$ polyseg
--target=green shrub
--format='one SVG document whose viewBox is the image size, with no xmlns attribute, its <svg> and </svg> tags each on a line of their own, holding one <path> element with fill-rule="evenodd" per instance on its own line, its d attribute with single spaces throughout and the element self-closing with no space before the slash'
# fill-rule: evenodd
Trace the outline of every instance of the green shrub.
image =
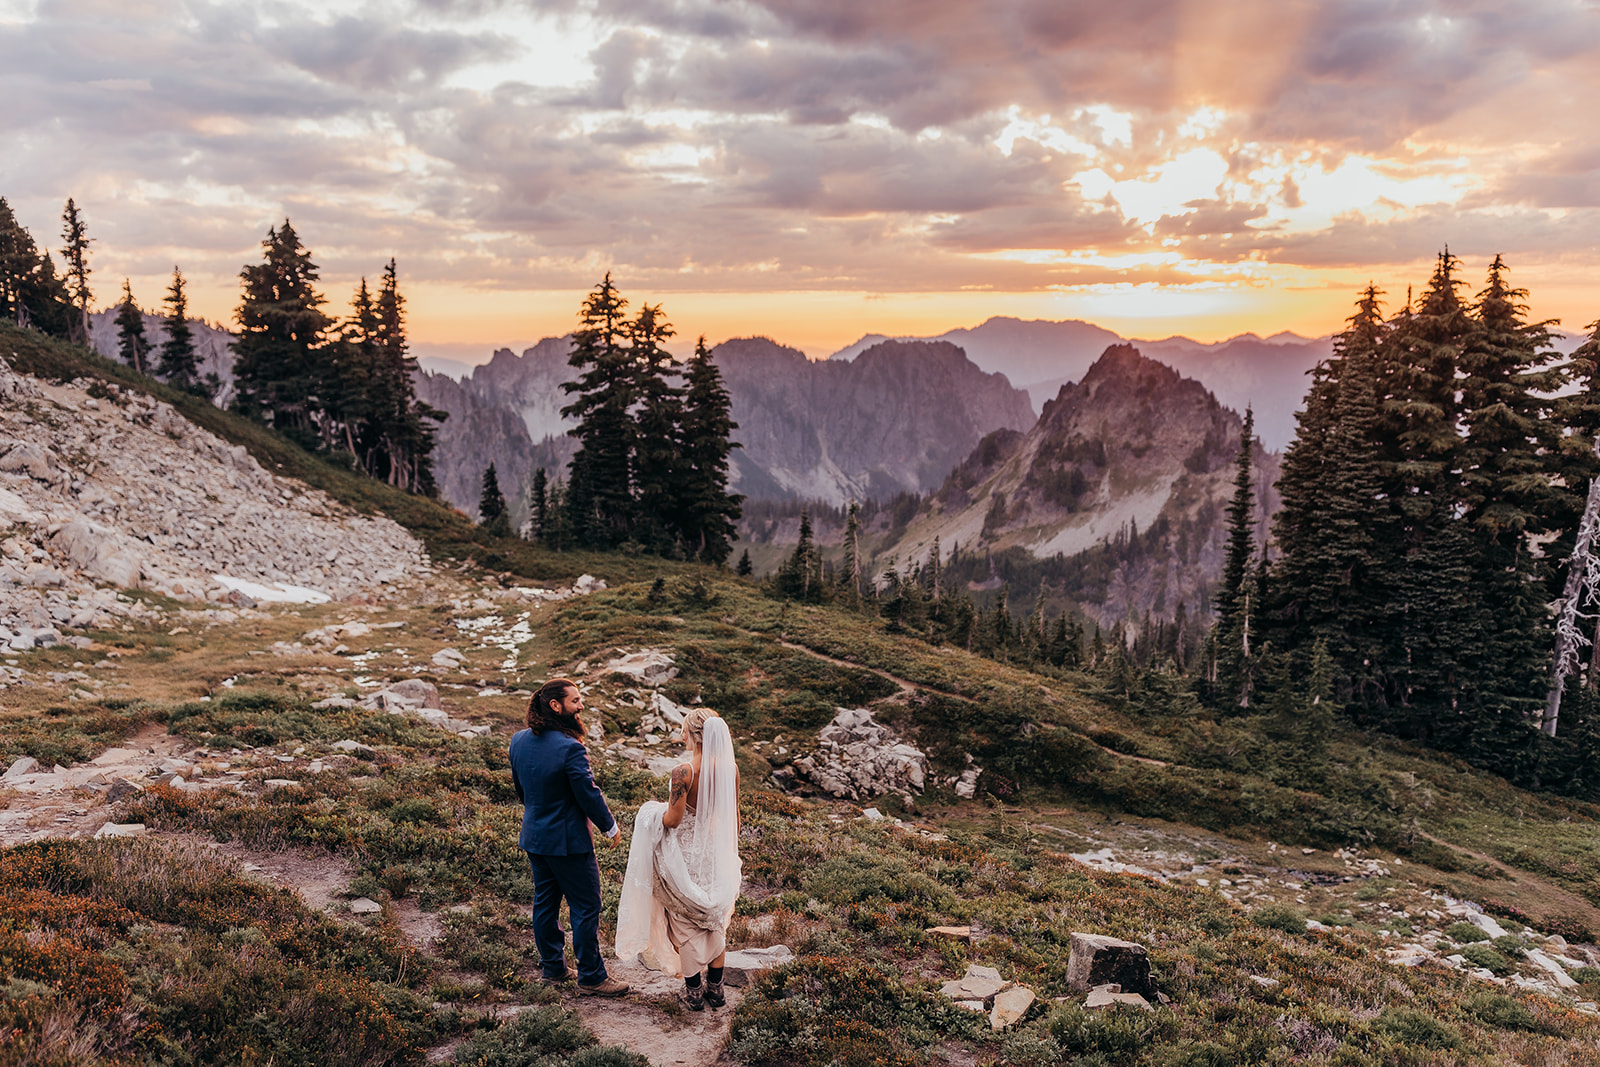
<svg viewBox="0 0 1600 1067">
<path fill-rule="evenodd" d="M 1457 1047 L 1461 1041 L 1460 1033 L 1453 1027 L 1425 1012 L 1403 1007 L 1392 1006 L 1385 1008 L 1373 1024 L 1375 1030 L 1394 1041 L 1403 1044 L 1418 1045 L 1433 1049 L 1447 1049 Z"/>
<path fill-rule="evenodd" d="M 1055 1007 L 1046 1018 L 1046 1026 L 1052 1038 L 1064 1052 L 1074 1056 L 1100 1055 L 1111 1063 L 1132 1063 L 1154 1044 L 1172 1040 L 1176 1035 L 1176 1022 L 1168 1012 L 1151 1012 L 1125 1005 L 1116 1005 L 1090 1013 L 1074 1002 Z"/>
<path fill-rule="evenodd" d="M 1538 1031 L 1542 1028 L 1537 1019 L 1525 1004 L 1508 996 L 1486 992 L 1480 992 L 1468 997 L 1462 1006 L 1465 1013 L 1480 1022 L 1503 1030 Z"/>
<path fill-rule="evenodd" d="M 1296 935 L 1306 933 L 1306 920 L 1303 914 L 1288 905 L 1272 904 L 1258 909 L 1251 914 L 1250 921 L 1255 925 Z"/>
<path fill-rule="evenodd" d="M 1497 951 L 1485 944 L 1472 944 L 1461 949 L 1461 955 L 1474 965 L 1488 970 L 1499 977 L 1511 972 L 1512 967 L 1511 961 Z"/>
<path fill-rule="evenodd" d="M 576 1017 L 559 1006 L 548 1006 L 521 1011 L 512 1021 L 492 1030 L 481 1031 L 455 1050 L 454 1062 L 471 1067 L 649 1067 L 646 1057 L 617 1046 L 595 1047 L 595 1040 Z"/>
<path fill-rule="evenodd" d="M 1493 939 L 1492 944 L 1495 949 L 1509 958 L 1514 959 L 1522 958 L 1526 953 L 1527 944 L 1523 939 L 1515 935 L 1507 934 Z"/>
<path fill-rule="evenodd" d="M 1484 942 L 1490 940 L 1490 935 L 1483 931 L 1473 924 L 1464 921 L 1451 924 L 1442 934 L 1452 941 L 1461 944 L 1470 944 L 1476 942 Z"/>
</svg>

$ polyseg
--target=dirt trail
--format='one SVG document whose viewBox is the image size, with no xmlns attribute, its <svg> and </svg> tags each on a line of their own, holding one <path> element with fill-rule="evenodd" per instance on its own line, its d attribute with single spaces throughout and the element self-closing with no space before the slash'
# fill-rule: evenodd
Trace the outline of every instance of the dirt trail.
<svg viewBox="0 0 1600 1067">
<path fill-rule="evenodd" d="M 731 1024 L 733 1012 L 742 998 L 741 990 L 728 987 L 726 1007 L 698 1012 L 663 1010 L 660 1005 L 677 995 L 682 980 L 651 971 L 640 964 L 608 960 L 607 965 L 612 976 L 631 983 L 632 991 L 624 998 L 609 1000 L 572 994 L 565 1001 L 604 1045 L 621 1045 L 646 1056 L 654 1067 L 709 1067 L 719 1061 Z"/>
<path fill-rule="evenodd" d="M 1600 909 L 1584 898 L 1530 872 L 1509 866 L 1489 855 L 1423 832 L 1419 835 L 1429 841 L 1483 862 L 1498 871 L 1500 877 L 1513 883 L 1536 887 L 1536 894 L 1540 902 L 1547 905 L 1542 912 L 1545 916 L 1566 915 L 1580 919 L 1593 930 L 1600 930 Z M 1479 899 L 1496 894 L 1485 884 L 1481 891 L 1472 893 L 1470 899 Z M 1483 879 L 1468 875 L 1474 883 L 1483 883 Z"/>
</svg>

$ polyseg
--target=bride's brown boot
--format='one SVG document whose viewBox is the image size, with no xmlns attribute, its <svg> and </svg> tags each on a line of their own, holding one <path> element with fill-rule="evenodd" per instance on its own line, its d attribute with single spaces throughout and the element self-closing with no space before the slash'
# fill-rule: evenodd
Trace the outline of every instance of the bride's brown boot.
<svg viewBox="0 0 1600 1067">
<path fill-rule="evenodd" d="M 687 1010 L 697 1012 L 704 1010 L 706 1001 L 701 984 L 690 986 L 686 983 L 680 994 L 680 1001 Z"/>
<path fill-rule="evenodd" d="M 723 981 L 706 981 L 704 988 L 703 997 L 706 1004 L 715 1009 L 720 1009 L 726 1005 Z"/>
</svg>

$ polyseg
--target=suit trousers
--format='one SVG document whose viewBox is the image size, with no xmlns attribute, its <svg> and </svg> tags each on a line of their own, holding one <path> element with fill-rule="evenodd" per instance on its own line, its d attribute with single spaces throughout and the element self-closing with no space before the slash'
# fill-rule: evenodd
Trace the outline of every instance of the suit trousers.
<svg viewBox="0 0 1600 1067">
<path fill-rule="evenodd" d="M 558 856 L 528 853 L 535 890 L 532 917 L 536 943 L 541 959 L 542 975 L 548 978 L 560 978 L 565 976 L 564 936 L 559 921 L 560 902 L 564 897 L 568 903 L 579 982 L 586 985 L 596 985 L 605 981 L 608 976 L 599 948 L 598 933 L 602 902 L 598 865 L 594 852 Z"/>
</svg>

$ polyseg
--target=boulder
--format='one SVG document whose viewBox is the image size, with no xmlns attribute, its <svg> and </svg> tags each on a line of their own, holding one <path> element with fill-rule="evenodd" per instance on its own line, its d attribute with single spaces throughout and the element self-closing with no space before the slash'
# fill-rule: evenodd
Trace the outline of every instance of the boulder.
<svg viewBox="0 0 1600 1067">
<path fill-rule="evenodd" d="M 1113 983 L 1122 991 L 1153 999 L 1158 993 L 1151 976 L 1148 954 L 1144 947 L 1135 943 L 1103 935 L 1072 932 L 1071 948 L 1066 977 L 1070 988 L 1086 990 Z"/>
<path fill-rule="evenodd" d="M 33 442 L 23 441 L 14 445 L 0 457 L 0 471 L 25 474 L 38 481 L 53 483 L 60 478 L 54 457 L 50 451 Z"/>
<path fill-rule="evenodd" d="M 970 926 L 938 926 L 926 929 L 924 933 L 931 937 L 965 943 L 970 943 L 972 939 L 972 932 Z"/>
<path fill-rule="evenodd" d="M 402 711 L 407 710 L 425 710 L 441 711 L 442 707 L 437 687 L 420 679 L 406 679 L 388 685 L 365 696 L 360 702 L 360 706 L 372 710 Z"/>
<path fill-rule="evenodd" d="M 436 651 L 430 659 L 433 665 L 453 670 L 458 668 L 467 661 L 465 655 L 455 648 L 447 648 Z"/>
<path fill-rule="evenodd" d="M 636 652 L 625 654 L 609 660 L 603 668 L 607 672 L 625 675 L 648 687 L 657 687 L 665 684 L 677 676 L 679 672 L 675 665 L 674 657 L 669 653 L 658 649 L 642 649 Z"/>
<path fill-rule="evenodd" d="M 147 831 L 146 825 L 141 823 L 122 824 L 106 823 L 99 828 L 94 835 L 95 839 L 114 837 L 132 837 L 143 836 Z"/>
<path fill-rule="evenodd" d="M 27 756 L 22 756 L 15 760 L 0 778 L 7 779 L 19 778 L 25 775 L 36 773 L 41 770 L 41 766 L 35 758 Z"/>
<path fill-rule="evenodd" d="M 336 751 L 342 752 L 355 756 L 371 757 L 376 754 L 375 748 L 349 739 L 345 739 L 334 743 L 330 747 Z"/>
<path fill-rule="evenodd" d="M 360 915 L 375 914 L 382 912 L 382 906 L 369 898 L 361 897 L 350 902 L 349 909 L 352 914 Z"/>
<path fill-rule="evenodd" d="M 142 575 L 142 566 L 133 551 L 120 544 L 115 532 L 79 517 L 63 526 L 50 540 L 50 545 L 63 555 L 87 577 L 122 588 L 137 588 Z"/>
<path fill-rule="evenodd" d="M 127 797 L 135 795 L 143 791 L 143 787 L 122 777 L 117 777 L 111 783 L 106 796 L 107 803 L 113 804 L 119 802 Z"/>
</svg>

